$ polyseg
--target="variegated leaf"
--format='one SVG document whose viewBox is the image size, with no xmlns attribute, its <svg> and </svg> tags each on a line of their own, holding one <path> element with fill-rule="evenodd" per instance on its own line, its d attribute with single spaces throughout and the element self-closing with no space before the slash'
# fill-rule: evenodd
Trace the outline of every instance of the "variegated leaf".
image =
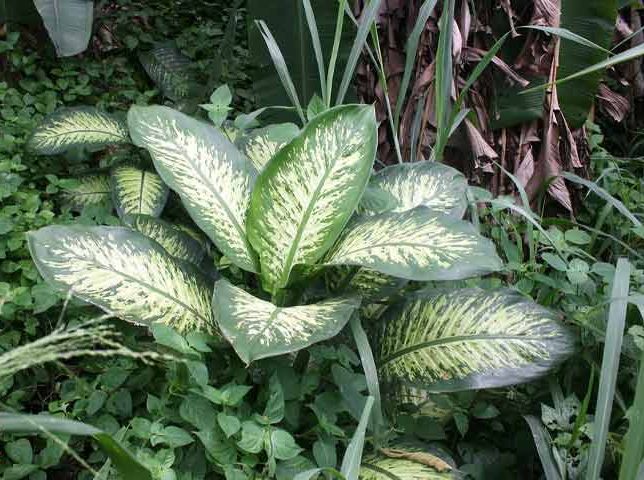
<svg viewBox="0 0 644 480">
<path fill-rule="evenodd" d="M 362 211 L 367 214 L 375 214 L 389 211 L 400 212 L 420 206 L 425 206 L 439 213 L 460 218 L 465 212 L 467 205 L 466 196 L 467 182 L 464 176 L 457 170 L 441 163 L 428 161 L 420 161 L 389 166 L 377 172 L 371 178 L 360 205 Z"/>
<path fill-rule="evenodd" d="M 119 217 L 123 218 L 128 215 L 141 214 L 159 217 L 168 199 L 169 192 L 168 188 L 156 173 L 148 171 L 129 165 L 120 165 L 113 169 L 111 175 L 111 184 L 113 199 Z"/>
<path fill-rule="evenodd" d="M 253 130 L 239 140 L 238 143 L 240 150 L 247 156 L 258 171 L 261 171 L 268 162 L 277 152 L 280 149 L 291 141 L 298 135 L 299 131 L 298 127 L 294 124 L 290 123 L 277 124 Z"/>
<path fill-rule="evenodd" d="M 29 247 L 37 268 L 46 281 L 62 291 L 71 291 L 76 296 L 95 305 L 120 318 L 134 323 L 149 325 L 156 322 L 167 324 L 181 332 L 200 330 L 213 334 L 217 333 L 210 305 L 211 285 L 191 266 L 172 257 L 157 243 L 139 233 L 126 228 L 117 227 L 50 226 L 28 234 Z"/>
<path fill-rule="evenodd" d="M 291 270 L 295 264 L 311 264 L 317 261 L 331 246 L 354 211 L 365 188 L 375 157 L 377 130 L 373 106 L 348 105 L 333 108 L 314 118 L 294 140 L 278 152 L 265 167 L 258 179 L 250 205 L 247 229 L 250 241 L 260 256 L 262 284 L 266 290 L 273 292 L 287 285 Z"/>
<path fill-rule="evenodd" d="M 86 206 L 101 205 L 111 205 L 111 193 L 110 180 L 109 176 L 101 174 L 91 174 L 74 179 L 73 185 L 65 188 L 62 192 L 61 196 L 65 205 L 75 211 L 82 211 Z"/>
<path fill-rule="evenodd" d="M 27 148 L 36 154 L 49 155 L 62 153 L 73 147 L 83 147 L 93 150 L 113 144 L 129 143 L 127 126 L 116 117 L 92 107 L 77 107 L 75 108 L 62 108 L 49 115 L 36 127 L 27 143 Z"/>
<path fill-rule="evenodd" d="M 191 60 L 181 52 L 173 42 L 165 42 L 156 45 L 150 50 L 140 54 L 139 59 L 144 69 L 153 82 L 165 97 L 175 101 L 179 101 L 196 94 L 196 81 L 191 70 Z"/>
<path fill-rule="evenodd" d="M 313 344 L 335 336 L 344 326 L 360 304 L 358 297 L 342 297 L 330 299 L 312 305 L 288 307 L 278 307 L 269 302 L 259 299 L 223 279 L 216 283 L 212 302 L 215 318 L 221 331 L 243 361 L 249 363 L 258 359 L 280 355 L 300 350 Z"/>
<path fill-rule="evenodd" d="M 381 318 L 384 326 L 379 341 L 379 372 L 382 378 L 391 382 L 401 382 L 434 391 L 450 391 L 499 387 L 528 381 L 544 374 L 574 352 L 574 339 L 570 331 L 556 319 L 555 314 L 511 290 L 486 291 L 478 289 L 460 289 L 446 292 L 420 292 L 401 304 L 390 307 Z"/>
<path fill-rule="evenodd" d="M 158 173 L 169 187 L 177 192 L 194 221 L 224 254 L 239 267 L 252 272 L 258 272 L 257 258 L 246 238 L 246 212 L 256 173 L 249 161 L 215 128 L 167 107 L 158 106 L 144 107 L 133 106 L 128 115 L 128 122 L 134 143 L 150 152 Z"/>
<path fill-rule="evenodd" d="M 205 250 L 202 244 L 179 227 L 163 220 L 146 215 L 132 215 L 125 219 L 126 224 L 133 229 L 152 239 L 158 243 L 171 255 L 176 258 L 198 265 L 203 259 L 205 254 Z"/>
<path fill-rule="evenodd" d="M 413 453 L 409 453 L 409 458 L 393 458 L 380 454 L 363 459 L 360 470 L 358 480 L 445 480 L 457 478 L 450 469 L 440 470 L 414 458 Z"/>
<path fill-rule="evenodd" d="M 411 280 L 425 281 L 434 280 L 456 280 L 489 273 L 499 270 L 503 266 L 492 242 L 479 234 L 470 223 L 451 217 L 436 214 L 425 207 L 418 207 L 398 214 L 390 212 L 372 216 L 359 217 L 349 225 L 326 259 L 327 265 L 354 265 L 363 266 L 390 275 Z"/>
<path fill-rule="evenodd" d="M 327 278 L 330 282 L 331 289 L 335 291 L 337 289 L 345 293 L 354 293 L 360 295 L 364 300 L 371 301 L 379 300 L 400 292 L 403 287 L 408 283 L 408 280 L 390 276 L 367 268 L 344 266 L 339 266 L 331 268 L 327 274 Z"/>
</svg>

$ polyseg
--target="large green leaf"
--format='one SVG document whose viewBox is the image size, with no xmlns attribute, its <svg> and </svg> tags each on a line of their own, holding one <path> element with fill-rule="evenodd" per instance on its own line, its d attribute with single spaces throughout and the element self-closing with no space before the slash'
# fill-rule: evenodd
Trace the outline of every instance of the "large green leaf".
<svg viewBox="0 0 644 480">
<path fill-rule="evenodd" d="M 115 117 L 107 113 L 92 107 L 75 107 L 73 108 L 62 108 L 49 115 L 36 127 L 28 141 L 27 148 L 34 153 L 45 155 L 50 155 L 62 153 L 73 147 L 84 147 L 90 149 L 98 149 L 111 144 L 120 144 L 129 142 L 127 126 Z"/>
<path fill-rule="evenodd" d="M 446 292 L 420 292 L 401 304 L 390 307 L 381 317 L 384 326 L 380 338 L 378 366 L 381 377 L 390 382 L 398 381 L 433 391 L 449 391 L 498 387 L 529 381 L 544 374 L 574 352 L 574 338 L 570 331 L 556 319 L 555 314 L 510 290 L 486 291 L 478 289 L 460 289 Z"/>
<path fill-rule="evenodd" d="M 615 0 L 568 0 L 561 3 L 561 11 L 560 26 L 606 49 L 610 47 L 614 34 L 619 2 Z M 593 103 L 603 72 L 599 71 L 561 84 L 557 87 L 559 103 L 566 120 L 573 129 L 583 126 Z M 562 38 L 559 53 L 557 77 L 563 78 L 582 70 L 607 58 L 607 52 L 599 49 L 586 46 L 574 41 Z"/>
<path fill-rule="evenodd" d="M 198 265 L 203 260 L 205 253 L 205 248 L 199 241 L 184 231 L 179 227 L 163 220 L 146 215 L 133 215 L 125 218 L 126 224 L 133 229 L 154 240 L 158 243 L 171 255 L 176 258 L 193 263 Z"/>
<path fill-rule="evenodd" d="M 87 47 L 91 36 L 94 4 L 92 0 L 33 0 L 59 56 L 71 56 L 83 52 Z"/>
<path fill-rule="evenodd" d="M 47 415 L 30 415 L 7 413 L 0 413 L 0 432 L 28 434 L 43 434 L 41 433 L 86 436 L 93 437 L 105 454 L 109 457 L 124 480 L 153 480 L 150 472 L 140 463 L 111 436 L 103 431 L 84 423 Z"/>
<path fill-rule="evenodd" d="M 394 165 L 384 168 L 372 176 L 364 195 L 361 200 L 361 208 L 367 213 L 371 214 L 389 211 L 400 212 L 420 206 L 425 206 L 437 212 L 456 217 L 461 218 L 465 212 L 467 205 L 466 193 L 467 182 L 464 176 L 456 169 L 437 162 L 421 161 L 417 162 Z"/>
<path fill-rule="evenodd" d="M 231 261 L 243 269 L 254 272 L 258 271 L 257 259 L 246 238 L 246 212 L 256 173 L 249 161 L 215 128 L 167 107 L 158 106 L 144 107 L 133 106 L 128 114 L 128 122 L 134 143 L 149 150 L 159 174 L 167 185 L 179 194 L 188 212 L 196 223 Z"/>
<path fill-rule="evenodd" d="M 456 218 L 436 214 L 425 207 L 419 207 L 400 213 L 391 212 L 357 218 L 349 225 L 324 262 L 328 265 L 353 265 L 366 267 L 382 273 L 412 280 L 424 281 L 435 280 L 456 280 L 489 273 L 499 270 L 502 264 L 491 241 L 480 235 L 470 223 Z"/>
<path fill-rule="evenodd" d="M 72 291 L 75 296 L 98 306 L 109 313 L 133 323 L 149 325 L 156 322 L 167 324 L 181 332 L 200 330 L 210 333 L 217 333 L 210 306 L 211 285 L 188 264 L 171 257 L 160 245 L 140 233 L 120 227 L 50 226 L 28 234 L 29 247 L 37 268 L 46 281 L 62 291 Z"/>
<path fill-rule="evenodd" d="M 255 360 L 297 351 L 334 336 L 340 331 L 360 304 L 358 297 L 342 297 L 330 299 L 312 305 L 288 307 L 278 307 L 269 302 L 259 299 L 224 280 L 220 280 L 216 283 L 212 302 L 215 318 L 221 331 L 243 361 L 249 363 Z"/>
<path fill-rule="evenodd" d="M 364 300 L 373 301 L 385 298 L 399 292 L 408 282 L 408 280 L 390 276 L 376 271 L 365 268 L 349 266 L 337 266 L 329 269 L 326 273 L 326 278 L 330 288 L 335 291 L 360 295 Z"/>
<path fill-rule="evenodd" d="M 102 174 L 90 174 L 73 180 L 73 185 L 65 187 L 61 195 L 66 206 L 75 211 L 82 211 L 86 206 L 103 205 L 109 205 L 111 202 L 111 189 L 109 176 Z"/>
<path fill-rule="evenodd" d="M 262 170 L 268 162 L 277 152 L 280 149 L 298 135 L 300 129 L 294 124 L 288 122 L 283 124 L 277 124 L 254 130 L 240 139 L 238 143 L 240 150 L 247 156 L 258 171 Z"/>
<path fill-rule="evenodd" d="M 168 199 L 169 189 L 157 174 L 129 165 L 120 165 L 113 169 L 111 175 L 111 186 L 114 204 L 120 218 L 133 214 L 143 214 L 158 217 L 161 213 Z"/>
<path fill-rule="evenodd" d="M 264 288 L 273 292 L 287 285 L 290 272 L 295 264 L 311 264 L 317 261 L 335 241 L 357 206 L 368 180 L 375 157 L 377 130 L 373 106 L 348 105 L 334 108 L 314 118 L 297 137 L 275 155 L 258 178 L 249 209 L 247 230 L 250 242 L 259 254 L 261 266 L 261 275 Z"/>
</svg>

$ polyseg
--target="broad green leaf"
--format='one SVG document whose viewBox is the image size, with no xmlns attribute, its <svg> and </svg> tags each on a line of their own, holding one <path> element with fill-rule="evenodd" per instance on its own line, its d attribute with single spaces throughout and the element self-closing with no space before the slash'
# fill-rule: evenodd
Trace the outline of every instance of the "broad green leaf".
<svg viewBox="0 0 644 480">
<path fill-rule="evenodd" d="M 34 4 L 40 15 L 56 50 L 58 56 L 71 56 L 81 53 L 87 48 L 92 32 L 93 12 L 94 4 L 92 0 L 34 0 Z"/>
<path fill-rule="evenodd" d="M 75 211 L 82 211 L 86 206 L 101 205 L 109 205 L 111 202 L 111 189 L 109 176 L 101 174 L 91 174 L 73 180 L 73 186 L 64 188 L 61 196 L 65 205 Z"/>
<path fill-rule="evenodd" d="M 128 122 L 134 143 L 150 152 L 158 173 L 167 185 L 179 194 L 188 212 L 196 223 L 228 258 L 239 267 L 252 272 L 258 271 L 257 260 L 246 238 L 246 212 L 256 173 L 249 161 L 215 128 L 167 107 L 158 106 L 144 107 L 133 106 L 128 113 Z"/>
<path fill-rule="evenodd" d="M 528 381 L 542 375 L 574 352 L 574 338 L 570 331 L 557 320 L 555 314 L 514 292 L 508 290 L 486 291 L 478 289 L 460 289 L 447 292 L 420 292 L 401 304 L 390 307 L 381 318 L 384 326 L 381 333 L 378 365 L 380 376 L 388 381 L 413 385 L 432 391 L 450 391 L 499 387 Z"/>
<path fill-rule="evenodd" d="M 500 269 L 502 264 L 491 241 L 481 236 L 470 223 L 454 218 L 435 214 L 425 207 L 418 207 L 412 210 L 400 213 L 385 213 L 373 216 L 359 217 L 349 225 L 324 262 L 328 265 L 353 265 L 362 266 L 386 274 L 411 280 L 425 281 L 434 280 L 456 280 L 489 273 Z"/>
<path fill-rule="evenodd" d="M 246 155 L 258 171 L 261 171 L 272 157 L 285 145 L 298 135 L 299 129 L 295 124 L 289 123 L 271 125 L 263 128 L 253 130 L 239 140 L 238 145 L 242 153 Z"/>
<path fill-rule="evenodd" d="M 157 242 L 171 255 L 176 258 L 196 264 L 201 262 L 205 254 L 205 250 L 202 244 L 179 227 L 163 220 L 146 215 L 133 215 L 125 218 L 125 223 L 130 227 Z"/>
<path fill-rule="evenodd" d="M 224 280 L 216 282 L 212 304 L 215 318 L 224 335 L 244 362 L 249 363 L 258 359 L 280 355 L 300 350 L 313 344 L 335 336 L 346 324 L 352 314 L 360 305 L 359 299 L 352 297 L 333 298 L 313 305 L 286 307 L 278 307 L 269 302 L 257 298 Z"/>
<path fill-rule="evenodd" d="M 113 199 L 119 217 L 123 218 L 128 215 L 141 214 L 157 217 L 161 214 L 168 198 L 169 190 L 157 174 L 128 165 L 122 165 L 114 168 L 111 173 L 111 183 Z"/>
<path fill-rule="evenodd" d="M 399 292 L 408 282 L 407 280 L 383 274 L 379 272 L 365 268 L 348 266 L 337 266 L 328 270 L 326 278 L 332 290 L 344 293 L 357 294 L 365 300 L 372 301 L 382 299 Z"/>
<path fill-rule="evenodd" d="M 113 144 L 129 143 L 127 126 L 115 117 L 93 107 L 75 107 L 73 108 L 61 108 L 44 118 L 42 122 L 36 127 L 27 143 L 27 148 L 32 152 L 43 155 L 52 155 L 62 153 L 73 147 L 83 147 L 93 150 Z"/>
<path fill-rule="evenodd" d="M 174 43 L 170 41 L 157 44 L 151 50 L 139 54 L 139 59 L 143 67 L 150 78 L 164 96 L 174 101 L 178 101 L 196 94 L 197 83 L 190 69 L 191 65 L 190 59 L 181 53 L 181 52 Z"/>
<path fill-rule="evenodd" d="M 43 433 L 88 436 L 92 437 L 109 457 L 124 480 L 153 480 L 150 472 L 140 463 L 112 437 L 106 433 L 90 425 L 75 421 L 46 415 L 30 415 L 6 413 L 0 413 L 0 433 L 20 433 L 39 434 Z"/>
<path fill-rule="evenodd" d="M 297 264 L 311 264 L 317 261 L 335 241 L 355 209 L 367 183 L 375 157 L 377 130 L 373 106 L 348 105 L 334 108 L 314 118 L 294 140 L 279 151 L 268 164 L 258 178 L 249 209 L 247 230 L 250 242 L 259 253 L 263 287 L 272 293 L 287 285 L 291 270 Z"/>
<path fill-rule="evenodd" d="M 467 205 L 466 193 L 467 187 L 467 182 L 464 176 L 456 169 L 437 162 L 422 161 L 418 162 L 394 165 L 384 168 L 372 176 L 360 204 L 361 209 L 370 214 L 382 213 L 388 211 L 400 212 L 420 206 L 424 206 L 442 214 L 461 218 L 465 212 Z"/>
<path fill-rule="evenodd" d="M 74 295 L 130 322 L 149 325 L 155 322 L 167 324 L 182 333 L 199 330 L 217 334 L 210 307 L 210 293 L 213 289 L 204 278 L 187 264 L 170 256 L 160 245 L 139 233 L 123 227 L 88 227 L 80 226 L 49 226 L 28 234 L 29 248 L 39 271 L 46 281 L 62 291 L 72 290 Z"/>
</svg>

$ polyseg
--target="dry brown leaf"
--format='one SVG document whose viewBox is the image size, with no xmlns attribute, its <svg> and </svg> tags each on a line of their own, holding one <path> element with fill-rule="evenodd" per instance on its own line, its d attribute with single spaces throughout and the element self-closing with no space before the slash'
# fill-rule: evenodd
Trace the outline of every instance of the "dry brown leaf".
<svg viewBox="0 0 644 480">
<path fill-rule="evenodd" d="M 435 469 L 436 470 L 441 473 L 451 471 L 452 467 L 450 464 L 438 457 L 429 453 L 423 452 L 412 452 L 400 449 L 390 448 L 383 448 L 379 451 L 386 456 L 391 458 L 408 460 L 423 464 Z"/>
</svg>

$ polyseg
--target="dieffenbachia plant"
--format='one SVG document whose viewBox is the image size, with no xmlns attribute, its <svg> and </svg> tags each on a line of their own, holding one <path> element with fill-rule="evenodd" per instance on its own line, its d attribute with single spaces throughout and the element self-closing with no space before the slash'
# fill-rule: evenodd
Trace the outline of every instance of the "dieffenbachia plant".
<svg viewBox="0 0 644 480">
<path fill-rule="evenodd" d="M 479 234 L 472 224 L 462 219 L 466 209 L 466 180 L 459 172 L 443 164 L 425 161 L 391 166 L 374 173 L 377 127 L 373 106 L 348 105 L 331 108 L 314 116 L 302 129 L 283 125 L 232 133 L 164 106 L 132 106 L 125 123 L 105 113 L 89 109 L 60 111 L 44 121 L 29 144 L 36 153 L 56 153 L 86 144 L 92 148 L 128 141 L 148 151 L 157 173 L 126 164 L 113 168 L 110 179 L 91 176 L 78 189 L 74 204 L 112 199 L 124 226 L 51 226 L 29 233 L 29 245 L 38 269 L 47 281 L 125 320 L 143 325 L 162 323 L 184 333 L 197 330 L 217 336 L 223 345 L 229 343 L 245 363 L 291 353 L 336 336 L 352 318 L 368 318 L 380 381 L 436 391 L 497 387 L 527 381 L 545 373 L 572 352 L 572 335 L 555 315 L 515 292 L 503 290 L 439 289 L 434 282 L 465 279 L 498 271 L 503 267 L 492 242 Z M 160 218 L 169 190 L 173 190 L 207 240 Z M 396 465 L 395 458 L 374 464 Z"/>
</svg>

